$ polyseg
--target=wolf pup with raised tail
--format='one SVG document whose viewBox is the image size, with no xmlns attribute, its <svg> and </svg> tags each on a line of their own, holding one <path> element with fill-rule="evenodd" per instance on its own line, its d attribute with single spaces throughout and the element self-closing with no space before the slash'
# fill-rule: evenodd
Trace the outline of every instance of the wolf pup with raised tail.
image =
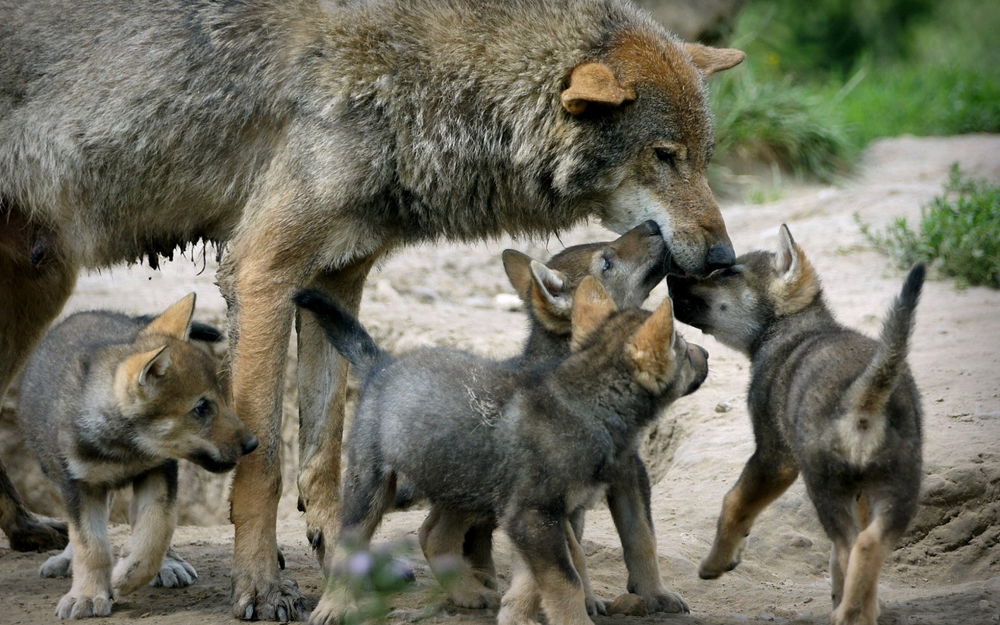
<svg viewBox="0 0 1000 625">
<path fill-rule="evenodd" d="M 72 576 L 72 588 L 57 604 L 56 615 L 62 619 L 109 615 L 115 598 L 130 593 L 149 582 L 168 587 L 188 586 L 197 577 L 194 569 L 169 548 L 176 519 L 177 459 L 187 459 L 215 473 L 231 470 L 239 458 L 257 447 L 257 441 L 228 406 L 227 395 L 216 373 L 216 362 L 207 352 L 189 342 L 192 337 L 218 341 L 221 335 L 211 327 L 191 323 L 196 297 L 190 294 L 151 320 L 104 311 L 76 312 L 51 330 L 29 360 L 24 373 L 17 412 L 22 427 L 46 474 L 60 486 L 68 519 L 70 543 L 64 552 L 43 563 L 41 574 L 48 577 Z M 134 492 L 129 513 L 132 531 L 125 556 L 112 568 L 112 554 L 107 532 L 109 492 L 130 484 Z"/>
<path fill-rule="evenodd" d="M 658 227 L 651 221 L 634 228 L 614 241 L 582 244 L 565 248 L 544 264 L 516 250 L 504 250 L 503 265 L 512 285 L 525 303 L 529 321 L 529 335 L 522 352 L 508 363 L 528 368 L 570 356 L 571 318 L 574 292 L 584 278 L 589 275 L 599 281 L 620 309 L 638 308 L 664 277 L 669 256 Z M 663 585 L 656 556 L 656 545 L 650 511 L 650 492 L 648 474 L 637 449 L 631 461 L 619 463 L 617 470 L 609 474 L 607 500 L 622 544 L 628 572 L 627 589 L 643 598 L 649 611 L 687 612 L 686 602 Z M 452 602 L 463 608 L 493 607 L 499 604 L 495 571 L 491 555 L 491 539 L 496 519 L 478 523 L 449 507 L 433 506 L 419 533 L 422 549 L 433 571 L 438 563 L 460 563 L 458 571 L 450 570 L 446 589 Z M 576 512 L 572 522 L 577 540 L 582 540 L 584 508 Z M 589 595 L 586 603 L 591 614 L 604 611 L 605 603 Z M 461 561 L 464 552 L 468 563 Z"/>
<path fill-rule="evenodd" d="M 342 498 L 344 508 L 341 535 L 355 535 L 366 543 L 392 502 L 397 478 L 404 478 L 434 503 L 473 517 L 499 520 L 527 568 L 519 566 L 509 591 L 503 596 L 498 620 L 502 623 L 531 622 L 540 606 L 551 625 L 591 624 L 586 603 L 588 587 L 582 550 L 569 523 L 573 514 L 595 498 L 621 462 L 631 462 L 639 434 L 670 402 L 697 389 L 707 374 L 707 352 L 675 334 L 669 298 L 653 313 L 635 309 L 620 312 L 600 282 L 587 275 L 573 295 L 571 353 L 567 358 L 531 367 L 513 366 L 456 350 L 420 349 L 396 358 L 384 353 L 345 308 L 315 289 L 298 293 L 296 303 L 314 313 L 335 348 L 351 363 L 363 386 L 348 444 L 349 463 Z M 322 618 L 336 617 L 350 607 L 350 598 L 338 583 L 329 584 L 317 608 Z"/>
<path fill-rule="evenodd" d="M 748 402 L 757 446 L 737 482 L 724 499 L 714 544 L 698 570 L 701 578 L 713 579 L 738 565 L 745 540 L 757 515 L 792 484 L 800 471 L 823 526 L 833 545 L 831 568 L 834 625 L 875 625 L 878 611 L 877 586 L 881 565 L 915 514 L 921 479 L 921 399 L 906 363 L 909 339 L 926 268 L 920 263 L 912 269 L 885 320 L 878 341 L 838 324 L 823 301 L 818 275 L 785 226 L 781 226 L 779 253 L 755 252 L 739 257 L 733 267 L 717 271 L 702 281 L 671 276 L 667 279 L 679 318 L 751 357 L 752 363 Z"/>
</svg>

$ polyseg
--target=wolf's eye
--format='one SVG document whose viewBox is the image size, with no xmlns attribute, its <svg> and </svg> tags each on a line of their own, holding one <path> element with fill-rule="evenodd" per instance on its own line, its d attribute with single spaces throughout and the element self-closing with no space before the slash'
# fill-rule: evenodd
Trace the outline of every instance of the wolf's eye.
<svg viewBox="0 0 1000 625">
<path fill-rule="evenodd" d="M 602 262 L 602 272 L 607 272 L 613 267 L 613 263 L 609 257 L 605 256 Z"/>
<path fill-rule="evenodd" d="M 195 417 L 202 420 L 206 419 L 214 413 L 214 405 L 212 401 L 205 398 L 201 398 L 192 411 Z"/>
<path fill-rule="evenodd" d="M 661 148 L 655 148 L 655 153 L 658 160 L 666 164 L 676 171 L 677 167 L 677 152 L 671 148 L 659 147 Z"/>
</svg>

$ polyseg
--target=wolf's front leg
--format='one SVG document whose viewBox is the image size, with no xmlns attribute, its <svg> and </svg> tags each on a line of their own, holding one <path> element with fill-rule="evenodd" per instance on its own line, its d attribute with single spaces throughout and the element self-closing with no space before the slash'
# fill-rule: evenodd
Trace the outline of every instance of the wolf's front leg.
<svg viewBox="0 0 1000 625">
<path fill-rule="evenodd" d="M 160 571 L 171 540 L 176 521 L 177 461 L 169 461 L 160 467 L 141 476 L 133 481 L 133 496 L 130 508 L 131 534 L 126 555 L 115 566 L 113 574 L 113 587 L 116 598 L 130 593 L 151 581 Z"/>
<path fill-rule="evenodd" d="M 648 612 L 684 613 L 689 612 L 688 606 L 679 595 L 668 590 L 662 582 L 658 565 L 655 537 L 651 513 L 649 477 L 644 464 L 638 454 L 623 462 L 614 475 L 607 492 L 607 500 L 623 549 L 624 558 L 628 572 L 627 591 L 641 597 Z"/>
<path fill-rule="evenodd" d="M 55 613 L 59 618 L 82 618 L 110 615 L 112 606 L 111 577 L 112 554 L 107 532 L 108 517 L 107 490 L 95 489 L 74 482 L 63 486 L 63 495 L 70 517 L 69 532 L 72 555 L 73 580 L 70 591 L 58 601 Z"/>
</svg>

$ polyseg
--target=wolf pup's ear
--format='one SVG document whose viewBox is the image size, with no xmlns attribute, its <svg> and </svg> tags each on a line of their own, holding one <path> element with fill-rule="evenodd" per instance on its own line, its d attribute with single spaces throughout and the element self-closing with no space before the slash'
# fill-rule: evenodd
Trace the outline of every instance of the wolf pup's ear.
<svg viewBox="0 0 1000 625">
<path fill-rule="evenodd" d="M 168 346 L 164 345 L 155 349 L 133 355 L 124 360 L 118 367 L 115 377 L 115 387 L 120 399 L 124 400 L 137 390 L 145 390 L 165 375 L 171 365 L 170 352 Z"/>
<path fill-rule="evenodd" d="M 618 310 L 616 304 L 599 281 L 592 276 L 586 276 L 577 288 L 573 297 L 572 314 L 572 327 L 571 350 L 575 352 L 580 350 L 593 333 L 610 317 Z"/>
<path fill-rule="evenodd" d="M 659 393 L 672 379 L 676 365 L 673 350 L 676 339 L 674 324 L 672 300 L 667 296 L 656 310 L 633 334 L 626 346 L 626 351 L 635 368 L 637 382 L 652 393 Z"/>
<path fill-rule="evenodd" d="M 626 101 L 635 100 L 636 94 L 632 88 L 621 84 L 611 68 L 603 63 L 597 62 L 586 62 L 575 67 L 572 71 L 569 78 L 569 86 L 561 93 L 561 102 L 564 109 L 572 115 L 579 115 L 585 112 L 589 104 L 594 103 L 613 106 L 617 106 Z"/>
<path fill-rule="evenodd" d="M 732 68 L 742 62 L 747 55 L 738 49 L 716 48 L 694 43 L 684 43 L 684 49 L 691 57 L 693 63 L 705 77 L 717 72 Z"/>
<path fill-rule="evenodd" d="M 531 273 L 530 264 L 534 259 L 530 256 L 519 251 L 511 249 L 505 249 L 502 254 L 502 264 L 510 282 L 520 298 L 527 303 L 530 295 Z"/>
<path fill-rule="evenodd" d="M 774 301 L 775 311 L 781 314 L 789 314 L 797 312 L 812 302 L 818 294 L 820 287 L 818 276 L 802 250 L 795 242 L 787 226 L 783 223 L 779 230 L 779 248 L 774 258 L 774 266 L 777 276 L 769 288 Z"/>
<path fill-rule="evenodd" d="M 141 333 L 145 335 L 166 335 L 181 340 L 188 339 L 196 301 L 196 294 L 192 292 L 169 307 L 152 321 Z"/>
</svg>

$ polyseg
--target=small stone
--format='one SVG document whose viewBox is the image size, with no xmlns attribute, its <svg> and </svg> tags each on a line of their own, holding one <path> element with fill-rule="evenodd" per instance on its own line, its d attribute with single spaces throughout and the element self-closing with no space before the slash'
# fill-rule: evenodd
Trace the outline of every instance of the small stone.
<svg viewBox="0 0 1000 625">
<path fill-rule="evenodd" d="M 811 547 L 813 543 L 811 540 L 804 536 L 797 536 L 790 541 L 790 545 L 794 547 L 804 548 Z"/>
<path fill-rule="evenodd" d="M 732 400 L 728 400 L 718 403 L 715 407 L 715 412 L 720 413 L 725 413 L 731 411 L 733 408 L 733 404 Z"/>
<path fill-rule="evenodd" d="M 500 293 L 495 295 L 493 301 L 494 305 L 497 309 L 509 311 L 517 311 L 521 310 L 523 306 L 523 302 L 517 295 L 506 293 Z"/>
<path fill-rule="evenodd" d="M 618 614 L 630 616 L 648 616 L 648 610 L 645 600 L 640 596 L 635 594 L 628 593 L 618 596 L 608 607 L 607 612 L 610 616 Z"/>
</svg>

